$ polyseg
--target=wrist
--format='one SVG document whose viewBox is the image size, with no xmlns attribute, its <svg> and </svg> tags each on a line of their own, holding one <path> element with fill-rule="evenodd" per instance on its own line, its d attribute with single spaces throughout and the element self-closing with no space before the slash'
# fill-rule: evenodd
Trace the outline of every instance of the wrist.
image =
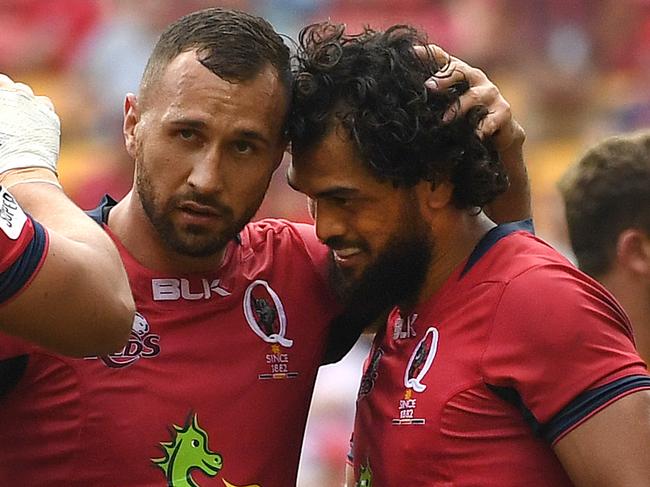
<svg viewBox="0 0 650 487">
<path fill-rule="evenodd" d="M 61 185 L 54 171 L 48 168 L 42 167 L 30 167 L 26 168 L 11 169 L 0 173 L 0 185 L 7 189 L 8 189 L 19 184 L 29 184 L 36 183 L 53 185 L 61 188 Z"/>
</svg>

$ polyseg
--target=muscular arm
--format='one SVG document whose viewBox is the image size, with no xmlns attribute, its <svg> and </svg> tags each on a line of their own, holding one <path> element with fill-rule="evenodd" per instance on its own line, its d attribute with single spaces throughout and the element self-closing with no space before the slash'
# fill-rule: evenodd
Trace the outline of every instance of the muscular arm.
<svg viewBox="0 0 650 487">
<path fill-rule="evenodd" d="M 27 212 L 45 228 L 49 236 L 49 247 L 42 264 L 25 287 L 6 300 L 1 306 L 0 330 L 18 336 L 23 337 L 60 352 L 77 356 L 108 353 L 117 349 L 126 342 L 134 316 L 134 305 L 127 278 L 116 248 L 105 232 L 68 199 L 58 185 L 56 170 L 59 142 L 59 122 L 50 101 L 43 97 L 36 97 L 28 86 L 14 82 L 6 76 L 0 74 L 0 184 L 7 188 L 22 207 Z M 3 275 L 3 279 L 11 281 L 10 275 Z M 24 278 L 16 283 L 23 285 Z"/>
<path fill-rule="evenodd" d="M 23 337 L 59 352 L 77 356 L 109 353 L 121 347 L 128 337 L 134 313 L 134 306 L 127 278 L 116 249 L 107 234 L 68 199 L 60 189 L 49 184 L 29 183 L 15 186 L 10 190 L 20 205 L 47 229 L 49 237 L 49 250 L 42 266 L 28 287 L 2 307 L 0 329 L 10 334 Z"/>
<path fill-rule="evenodd" d="M 642 390 L 621 398 L 602 410 L 560 439 L 554 447 L 555 452 L 574 483 L 578 487 L 638 487 L 647 486 L 650 481 L 650 390 Z"/>
</svg>

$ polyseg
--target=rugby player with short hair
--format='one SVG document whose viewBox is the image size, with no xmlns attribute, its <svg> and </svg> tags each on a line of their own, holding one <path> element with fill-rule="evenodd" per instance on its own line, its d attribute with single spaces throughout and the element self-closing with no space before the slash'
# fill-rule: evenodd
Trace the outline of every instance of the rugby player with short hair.
<svg viewBox="0 0 650 487">
<path fill-rule="evenodd" d="M 616 297 L 627 313 L 634 330 L 637 348 L 647 364 L 650 360 L 650 131 L 611 136 L 591 147 L 563 176 L 558 185 L 564 201 L 567 222 L 571 244 L 581 270 L 598 280 Z"/>
</svg>

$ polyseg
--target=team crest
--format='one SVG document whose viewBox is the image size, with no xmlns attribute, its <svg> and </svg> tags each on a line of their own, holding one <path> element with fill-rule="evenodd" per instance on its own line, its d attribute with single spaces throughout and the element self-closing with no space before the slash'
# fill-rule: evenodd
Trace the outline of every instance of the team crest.
<svg viewBox="0 0 650 487">
<path fill-rule="evenodd" d="M 405 390 L 404 395 L 399 401 L 399 417 L 392 420 L 392 425 L 420 425 L 425 424 L 426 419 L 416 417 L 417 399 L 414 395 L 414 392 L 419 393 L 424 392 L 428 386 L 421 381 L 423 381 L 431 366 L 437 352 L 439 333 L 435 327 L 429 327 L 425 334 L 416 347 L 409 360 L 404 375 L 404 382 Z"/>
<path fill-rule="evenodd" d="M 245 292 L 243 304 L 245 318 L 252 331 L 265 342 L 270 344 L 270 353 L 266 354 L 265 359 L 268 369 L 258 375 L 258 379 L 291 379 L 297 377 L 298 373 L 289 369 L 290 356 L 287 349 L 293 347 L 293 340 L 286 338 L 287 326 L 287 320 L 283 305 L 279 297 L 265 280 L 256 280 L 249 285 Z"/>
<path fill-rule="evenodd" d="M 249 285 L 245 292 L 244 299 L 244 314 L 247 321 L 252 330 L 265 342 L 273 344 L 277 343 L 284 347 L 288 348 L 293 345 L 293 341 L 286 338 L 286 317 L 283 305 L 279 297 L 266 281 L 262 280 L 256 280 Z"/>
<path fill-rule="evenodd" d="M 105 365 L 111 368 L 123 368 L 133 364 L 142 358 L 146 359 L 155 357 L 160 354 L 160 335 L 151 332 L 150 325 L 144 316 L 137 311 L 134 316 L 131 333 L 127 344 L 121 351 L 101 357 L 87 357 L 87 359 L 95 359 L 99 358 L 103 361 Z"/>
<path fill-rule="evenodd" d="M 423 392 L 427 386 L 421 382 L 429 370 L 437 352 L 438 340 L 439 335 L 438 330 L 434 327 L 430 327 L 418 344 L 414 352 L 410 358 L 405 372 L 404 381 L 405 387 L 410 388 L 417 392 Z"/>
<path fill-rule="evenodd" d="M 200 471 L 209 477 L 214 477 L 223 469 L 224 463 L 221 454 L 211 451 L 208 445 L 208 433 L 199 426 L 197 415 L 192 413 L 183 427 L 175 425 L 171 428 L 172 441 L 159 443 L 164 454 L 163 458 L 150 459 L 153 463 L 163 471 L 168 487 L 201 487 L 192 476 L 195 471 Z M 237 486 L 222 478 L 223 484 L 227 487 L 262 487 L 258 484 L 252 484 L 244 486 Z"/>
</svg>

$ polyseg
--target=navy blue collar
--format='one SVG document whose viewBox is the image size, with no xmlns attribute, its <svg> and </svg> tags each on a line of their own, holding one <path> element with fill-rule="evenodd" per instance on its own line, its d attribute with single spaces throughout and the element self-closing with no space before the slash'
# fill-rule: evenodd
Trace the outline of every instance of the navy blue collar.
<svg viewBox="0 0 650 487">
<path fill-rule="evenodd" d="M 501 239 L 517 231 L 525 231 L 534 234 L 534 227 L 532 219 L 528 219 L 499 225 L 493 228 L 487 233 L 482 238 L 474 249 L 461 273 L 460 277 L 464 276 L 480 259 L 483 255 Z"/>
</svg>

